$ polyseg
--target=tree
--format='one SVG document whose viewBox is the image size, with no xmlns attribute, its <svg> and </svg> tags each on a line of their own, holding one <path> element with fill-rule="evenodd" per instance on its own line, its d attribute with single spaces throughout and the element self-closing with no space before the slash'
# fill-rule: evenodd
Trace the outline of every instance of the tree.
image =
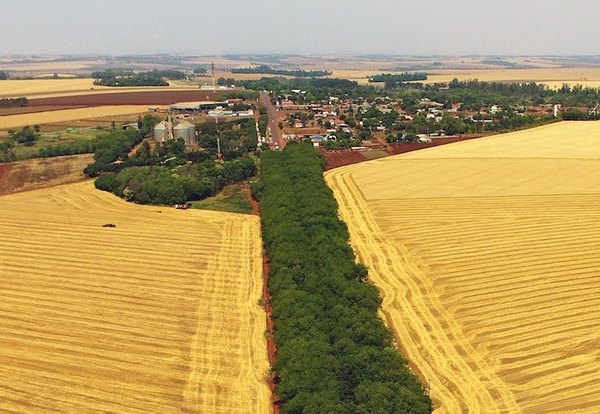
<svg viewBox="0 0 600 414">
<path fill-rule="evenodd" d="M 9 73 L 5 71 L 0 71 L 0 80 L 7 80 L 11 77 L 9 77 Z"/>
<path fill-rule="evenodd" d="M 448 135 L 462 134 L 466 131 L 467 127 L 463 120 L 457 117 L 456 118 L 445 114 L 441 122 L 441 127 L 445 132 Z"/>
<path fill-rule="evenodd" d="M 30 146 L 34 144 L 36 140 L 38 140 L 40 136 L 33 130 L 28 126 L 23 127 L 21 131 L 17 132 L 12 135 L 12 139 L 16 142 L 28 146 Z"/>
<path fill-rule="evenodd" d="M 588 118 L 588 114 L 582 111 L 575 108 L 570 108 L 569 110 L 563 111 L 561 115 L 564 120 L 583 120 Z"/>
</svg>

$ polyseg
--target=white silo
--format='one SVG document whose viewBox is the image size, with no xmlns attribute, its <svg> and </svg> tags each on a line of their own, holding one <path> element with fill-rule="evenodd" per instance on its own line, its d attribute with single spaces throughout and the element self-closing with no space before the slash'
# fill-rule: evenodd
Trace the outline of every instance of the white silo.
<svg viewBox="0 0 600 414">
<path fill-rule="evenodd" d="M 195 125 L 187 121 L 184 121 L 179 124 L 173 128 L 174 137 L 175 139 L 182 138 L 184 139 L 186 146 L 192 146 L 197 145 L 196 133 L 195 129 Z"/>
<path fill-rule="evenodd" d="M 163 142 L 167 139 L 168 133 L 167 128 L 168 130 L 168 126 L 166 121 L 162 121 L 154 126 L 154 138 L 156 142 Z"/>
</svg>

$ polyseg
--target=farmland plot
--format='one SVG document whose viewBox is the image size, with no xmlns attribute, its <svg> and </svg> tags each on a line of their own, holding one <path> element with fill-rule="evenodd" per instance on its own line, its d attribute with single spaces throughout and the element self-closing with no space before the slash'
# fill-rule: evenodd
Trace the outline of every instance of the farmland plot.
<svg viewBox="0 0 600 414">
<path fill-rule="evenodd" d="M 128 114 L 141 114 L 148 111 L 148 107 L 144 105 L 116 105 L 114 106 L 102 106 L 86 108 L 79 108 L 21 114 L 0 116 L 0 129 L 14 128 L 38 124 L 38 125 L 68 121 L 74 121 L 84 119 L 92 119 L 104 117 L 111 117 Z"/>
<path fill-rule="evenodd" d="M 268 371 L 265 332 L 265 316 L 258 303 L 261 293 L 261 249 L 258 219 L 253 216 L 195 210 L 181 211 L 166 207 L 139 206 L 127 203 L 107 193 L 95 190 L 91 181 L 15 194 L 0 196 L 0 369 L 0 413 L 270 413 L 270 393 L 265 381 Z M 109 222 L 117 227 L 102 227 Z"/>
<path fill-rule="evenodd" d="M 596 413 L 600 404 L 600 254 L 600 123 L 562 123 L 530 130 L 448 145 L 332 170 L 326 176 L 340 204 L 340 214 L 350 227 L 351 239 L 361 261 L 369 267 L 372 281 L 379 287 L 384 298 L 382 316 L 399 337 L 399 345 L 429 388 L 438 413 L 476 412 L 485 413 Z"/>
</svg>

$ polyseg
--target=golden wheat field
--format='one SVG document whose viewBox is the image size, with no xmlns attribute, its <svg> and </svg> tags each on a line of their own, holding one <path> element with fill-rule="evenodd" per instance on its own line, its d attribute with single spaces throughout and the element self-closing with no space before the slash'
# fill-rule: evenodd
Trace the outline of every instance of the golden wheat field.
<svg viewBox="0 0 600 414">
<path fill-rule="evenodd" d="M 262 269 L 259 221 L 255 216 L 130 204 L 107 193 L 99 191 L 89 181 L 0 197 L 0 332 L 0 413 L 267 413 L 271 411 L 269 390 L 265 381 L 268 371 L 265 315 L 258 302 L 262 292 Z M 114 223 L 116 228 L 103 228 L 104 223 Z"/>
<path fill-rule="evenodd" d="M 102 106 L 59 110 L 0 116 L 0 129 L 6 129 L 38 124 L 39 125 L 69 121 L 74 121 L 84 119 L 90 119 L 131 114 L 140 114 L 148 111 L 148 105 L 114 105 L 110 106 Z"/>
<path fill-rule="evenodd" d="M 382 317 L 399 338 L 399 346 L 429 388 L 438 413 L 597 413 L 600 406 L 600 208 L 600 122 L 560 123 L 534 129 L 452 144 L 335 169 L 325 175 L 339 202 L 341 217 L 348 223 L 352 242 L 360 260 L 370 268 L 370 276 L 383 295 Z"/>
<path fill-rule="evenodd" d="M 25 96 L 31 98 L 42 98 L 62 96 L 87 95 L 101 93 L 123 93 L 135 91 L 164 91 L 166 87 L 140 86 L 142 87 L 114 87 L 95 85 L 93 83 L 95 79 L 89 78 L 71 78 L 69 79 L 52 79 L 4 80 L 0 82 L 0 97 L 14 97 Z M 187 84 L 175 81 L 170 81 L 169 89 L 198 90 L 197 84 Z M 211 78 L 206 78 L 208 83 Z"/>
<path fill-rule="evenodd" d="M 0 83 L 0 96 L 28 96 L 52 93 L 69 93 L 86 91 L 89 92 L 91 88 L 98 89 L 109 89 L 109 87 L 97 86 L 93 85 L 94 79 L 90 78 L 77 78 L 75 79 L 45 79 L 23 80 L 5 80 Z"/>
<path fill-rule="evenodd" d="M 493 82 L 491 81 L 504 82 L 533 82 L 546 84 L 551 88 L 556 88 L 562 86 L 564 82 L 573 86 L 577 84 L 592 87 L 600 87 L 600 68 L 594 68 L 575 67 L 571 68 L 548 68 L 526 69 L 500 69 L 496 70 L 492 69 L 476 70 L 447 70 L 435 71 L 428 75 L 428 79 L 422 83 L 448 82 L 455 78 L 459 80 L 479 79 L 480 81 Z"/>
</svg>

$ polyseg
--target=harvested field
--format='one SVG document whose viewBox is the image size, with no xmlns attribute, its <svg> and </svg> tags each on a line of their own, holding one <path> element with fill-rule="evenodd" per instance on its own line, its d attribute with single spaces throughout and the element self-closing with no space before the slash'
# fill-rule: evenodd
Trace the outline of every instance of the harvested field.
<svg viewBox="0 0 600 414">
<path fill-rule="evenodd" d="M 0 197 L 0 224 L 4 230 L 0 238 L 0 295 L 0 330 L 0 411 L 4 413 L 271 413 L 270 395 L 266 380 L 268 373 L 265 314 L 258 304 L 262 289 L 259 219 L 255 216 L 129 204 L 108 193 L 95 190 L 91 181 Z M 116 228 L 103 228 L 104 223 L 114 223 Z"/>
<path fill-rule="evenodd" d="M 164 87 L 112 87 L 97 85 L 93 85 L 94 79 L 88 78 L 78 78 L 74 79 L 45 79 L 23 80 L 4 80 L 0 82 L 0 98 L 5 97 L 14 97 L 25 96 L 30 99 L 50 97 L 71 96 L 85 95 L 129 93 L 139 91 L 150 92 L 180 90 L 198 92 L 198 85 L 193 84 L 185 86 L 180 83 L 174 82 L 172 86 Z"/>
<path fill-rule="evenodd" d="M 56 123 L 67 121 L 72 121 L 84 119 L 91 119 L 129 114 L 140 114 L 148 111 L 148 107 L 144 105 L 117 105 L 113 106 L 102 106 L 86 108 L 80 108 L 64 110 L 59 110 L 13 115 L 0 116 L 0 129 L 4 129 L 20 127 L 28 125 Z"/>
<path fill-rule="evenodd" d="M 517 82 L 530 82 L 543 83 L 553 88 L 562 86 L 563 83 L 568 83 L 572 85 L 581 84 L 585 86 L 596 87 L 600 87 L 600 68 L 578 68 L 555 68 L 533 69 L 521 69 L 455 70 L 429 71 L 428 79 L 423 83 L 448 82 L 455 78 L 459 80 L 479 79 L 480 81 Z"/>
<path fill-rule="evenodd" d="M 348 223 L 352 241 L 361 261 L 369 267 L 371 280 L 380 288 L 383 298 L 382 316 L 397 335 L 401 348 L 430 389 L 438 413 L 476 412 L 495 413 L 596 413 L 600 403 L 600 280 L 598 273 L 600 263 L 600 155 L 600 122 L 560 123 L 534 129 L 457 143 L 331 170 L 325 175 L 339 202 L 341 217 Z"/>
<path fill-rule="evenodd" d="M 36 189 L 74 182 L 83 180 L 87 177 L 83 174 L 83 169 L 93 161 L 93 154 L 84 154 L 80 155 L 76 155 L 48 158 L 34 159 L 9 163 L 0 165 L 0 195 L 16 192 Z"/>
<path fill-rule="evenodd" d="M 57 106 L 89 106 L 112 105 L 166 105 L 178 102 L 193 101 L 210 101 L 215 100 L 215 92 L 197 89 L 191 90 L 174 90 L 168 89 L 145 91 L 124 91 L 120 93 L 92 93 L 83 95 L 79 95 L 55 97 L 31 99 L 29 102 L 29 107 L 38 106 L 46 106 L 50 105 Z"/>
<path fill-rule="evenodd" d="M 0 97 L 23 96 L 29 96 L 46 93 L 68 93 L 85 91 L 89 92 L 91 88 L 97 88 L 101 89 L 106 87 L 93 86 L 94 79 L 88 78 L 78 78 L 76 79 L 46 79 L 24 80 L 5 80 L 0 82 Z"/>
</svg>

